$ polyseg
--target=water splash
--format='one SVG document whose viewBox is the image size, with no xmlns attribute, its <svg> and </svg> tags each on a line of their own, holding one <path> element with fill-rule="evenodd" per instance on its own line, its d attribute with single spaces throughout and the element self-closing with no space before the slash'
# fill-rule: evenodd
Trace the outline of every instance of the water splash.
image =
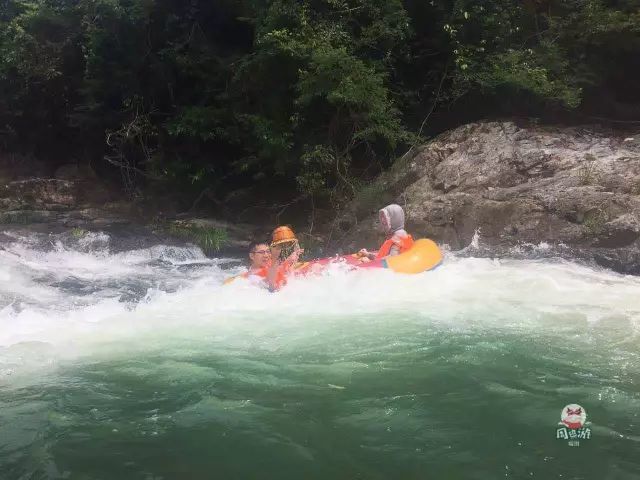
<svg viewBox="0 0 640 480">
<path fill-rule="evenodd" d="M 104 235 L 97 238 L 99 247 L 83 251 L 69 248 L 58 242 L 47 252 L 33 247 L 34 241 L 18 241 L 1 250 L 0 285 L 0 345 L 8 346 L 23 342 L 43 342 L 53 345 L 113 343 L 159 332 L 169 335 L 188 336 L 192 330 L 245 333 L 276 332 L 280 329 L 314 327 L 316 320 L 341 319 L 347 325 L 355 318 L 382 316 L 397 318 L 389 323 L 402 323 L 404 317 L 430 324 L 439 323 L 455 328 L 497 328 L 562 329 L 562 326 L 596 322 L 613 317 L 636 330 L 640 313 L 640 279 L 592 269 L 563 261 L 505 260 L 461 258 L 448 254 L 443 267 L 421 275 L 401 276 L 385 270 L 350 272 L 338 266 L 312 278 L 295 279 L 281 292 L 273 294 L 242 281 L 223 287 L 223 279 L 240 269 L 222 270 L 226 260 L 209 260 L 198 249 L 161 246 L 111 254 Z"/>
<path fill-rule="evenodd" d="M 172 477 L 176 464 L 187 465 L 192 478 L 209 478 L 212 471 L 238 474 L 238 465 L 246 465 L 246 477 L 262 478 L 267 463 L 280 473 L 296 462 L 304 478 L 356 477 L 383 459 L 385 477 L 409 478 L 419 471 L 492 478 L 496 476 L 495 452 L 503 452 L 514 466 L 529 465 L 544 479 L 562 471 L 568 478 L 578 468 L 605 479 L 608 462 L 637 472 L 636 440 L 630 434 L 638 407 L 640 279 L 559 260 L 499 260 L 457 256 L 447 252 L 443 266 L 422 275 L 401 276 L 385 270 L 350 272 L 338 266 L 312 278 L 294 279 L 276 295 L 241 280 L 223 287 L 223 279 L 241 270 L 227 259 L 207 259 L 198 249 L 161 246 L 117 252 L 111 250 L 109 236 L 99 235 L 84 244 L 51 237 L 16 237 L 0 254 L 0 468 L 12 478 L 74 476 L 121 478 Z M 549 462 L 539 452 L 558 451 L 553 436 L 562 406 L 577 401 L 595 414 L 593 450 L 583 464 Z M 263 462 L 246 462 L 246 450 L 263 456 Z M 211 451 L 228 451 L 231 444 L 238 455 L 210 456 Z M 540 448 L 521 448 L 534 436 Z M 447 463 L 456 452 L 455 472 Z"/>
</svg>

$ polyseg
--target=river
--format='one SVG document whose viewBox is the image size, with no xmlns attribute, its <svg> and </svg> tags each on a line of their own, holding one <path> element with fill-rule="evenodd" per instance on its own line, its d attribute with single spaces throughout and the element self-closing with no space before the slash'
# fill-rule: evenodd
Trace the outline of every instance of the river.
<svg viewBox="0 0 640 480">
<path fill-rule="evenodd" d="M 339 266 L 317 277 L 294 281 L 274 295 L 240 281 L 223 287 L 222 280 L 240 269 L 231 259 L 207 259 L 198 248 L 158 245 L 146 248 L 115 250 L 111 236 L 103 233 L 80 233 L 77 237 L 9 232 L 0 254 L 0 478 L 5 479 L 464 479 L 640 479 L 640 279 L 560 260 L 497 260 L 446 255 L 444 264 L 433 272 L 405 277 L 386 271 L 347 272 Z M 556 437 L 562 407 L 574 402 L 586 409 L 591 435 L 575 447 Z"/>
</svg>

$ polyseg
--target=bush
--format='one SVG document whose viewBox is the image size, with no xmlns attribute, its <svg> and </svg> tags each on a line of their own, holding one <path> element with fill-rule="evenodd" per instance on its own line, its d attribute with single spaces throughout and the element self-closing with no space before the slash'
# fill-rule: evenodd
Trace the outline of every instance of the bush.
<svg viewBox="0 0 640 480">
<path fill-rule="evenodd" d="M 205 254 L 209 254 L 218 252 L 224 246 L 227 241 L 228 237 L 227 231 L 223 229 L 180 223 L 171 223 L 165 227 L 167 233 L 175 237 L 189 241 L 199 246 Z"/>
<path fill-rule="evenodd" d="M 608 216 L 606 212 L 601 208 L 595 208 L 585 213 L 583 224 L 584 226 L 590 234 L 595 236 L 600 234 L 604 231 L 604 227 L 608 220 Z"/>
<path fill-rule="evenodd" d="M 596 167 L 596 162 L 597 160 L 595 156 L 591 154 L 586 154 L 583 162 L 578 169 L 578 174 L 579 184 L 584 186 L 591 185 L 595 184 L 598 179 L 598 175 Z"/>
<path fill-rule="evenodd" d="M 375 182 L 363 185 L 358 189 L 353 202 L 355 206 L 357 218 L 362 218 L 368 215 L 376 215 L 377 211 L 392 201 L 392 196 L 385 188 L 384 184 L 379 181 L 373 181 Z"/>
<path fill-rule="evenodd" d="M 542 116 L 548 112 L 570 113 L 588 99 L 588 115 L 627 111 L 625 121 L 638 118 L 640 85 L 633 74 L 640 54 L 640 10 L 634 1 L 568 0 L 560 2 L 500 0 L 218 0 L 214 1 L 134 0 L 5 0 L 0 6 L 0 147 L 32 154 L 46 161 L 72 157 L 92 163 L 100 174 L 120 179 L 130 195 L 144 194 L 144 186 L 161 186 L 184 194 L 187 205 L 207 188 L 216 201 L 247 185 L 290 199 L 302 193 L 347 198 L 357 193 L 354 179 L 368 179 L 390 166 L 397 155 L 418 142 L 411 132 L 430 134 L 480 117 L 512 115 Z M 586 171 L 582 181 L 594 181 Z"/>
</svg>

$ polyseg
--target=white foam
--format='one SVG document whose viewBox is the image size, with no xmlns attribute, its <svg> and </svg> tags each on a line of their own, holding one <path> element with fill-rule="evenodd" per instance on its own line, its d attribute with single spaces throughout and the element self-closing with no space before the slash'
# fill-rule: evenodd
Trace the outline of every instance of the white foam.
<svg viewBox="0 0 640 480">
<path fill-rule="evenodd" d="M 640 279 L 577 265 L 570 262 L 460 258 L 447 254 L 444 264 L 433 272 L 411 276 L 398 275 L 386 270 L 349 271 L 335 266 L 319 276 L 293 279 L 282 291 L 274 294 L 241 280 L 222 286 L 224 278 L 233 273 L 220 268 L 221 261 L 208 261 L 199 250 L 163 246 L 112 254 L 103 246 L 93 251 L 77 251 L 56 243 L 50 251 L 39 251 L 26 240 L 16 242 L 0 255 L 0 365 L 2 361 L 2 349 L 28 342 L 46 343 L 61 355 L 91 355 L 98 351 L 143 349 L 180 339 L 197 342 L 222 338 L 241 349 L 247 342 L 259 341 L 266 348 L 282 348 L 287 342 L 304 337 L 310 342 L 318 332 L 341 328 L 360 329 L 365 335 L 369 324 L 391 331 L 419 323 L 425 328 L 500 329 L 559 332 L 566 328 L 585 329 L 603 320 L 628 326 L 630 335 L 637 336 L 640 322 Z M 134 301 L 123 301 L 124 290 L 135 287 L 143 288 L 146 294 Z M 59 286 L 66 281 L 77 282 L 77 290 Z M 81 288 L 90 284 L 89 294 Z"/>
</svg>

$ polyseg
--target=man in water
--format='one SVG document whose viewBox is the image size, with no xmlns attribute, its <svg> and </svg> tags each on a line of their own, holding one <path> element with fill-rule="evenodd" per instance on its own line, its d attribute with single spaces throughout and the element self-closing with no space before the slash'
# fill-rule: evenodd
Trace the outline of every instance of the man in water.
<svg viewBox="0 0 640 480">
<path fill-rule="evenodd" d="M 254 242 L 250 244 L 249 255 L 250 265 L 245 277 L 256 280 L 258 279 L 266 279 L 268 269 L 271 264 L 271 251 L 267 243 L 261 242 Z"/>
<path fill-rule="evenodd" d="M 249 270 L 242 276 L 257 284 L 266 285 L 270 291 L 276 291 L 286 284 L 287 277 L 303 251 L 297 244 L 293 252 L 286 259 L 281 260 L 282 245 L 275 245 L 270 247 L 267 243 L 261 242 L 255 242 L 250 245 L 249 256 L 250 263 Z"/>
</svg>

